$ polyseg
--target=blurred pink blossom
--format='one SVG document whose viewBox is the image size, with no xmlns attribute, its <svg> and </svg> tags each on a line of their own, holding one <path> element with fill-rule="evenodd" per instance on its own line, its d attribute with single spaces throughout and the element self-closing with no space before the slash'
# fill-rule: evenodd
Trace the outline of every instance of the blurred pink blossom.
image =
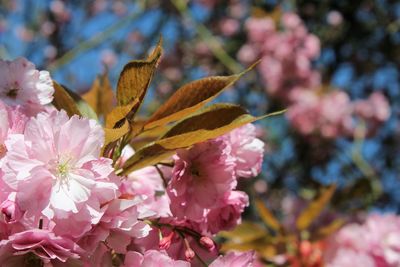
<svg viewBox="0 0 400 267">
<path fill-rule="evenodd" d="M 255 261 L 255 256 L 254 252 L 247 252 L 243 253 L 237 252 L 229 252 L 228 254 L 219 257 L 208 266 L 211 267 L 247 267 L 252 266 Z"/>
<path fill-rule="evenodd" d="M 265 84 L 266 91 L 272 96 L 278 98 L 284 102 L 288 102 L 292 89 L 311 89 L 320 85 L 320 74 L 312 68 L 312 61 L 318 57 L 320 52 L 320 43 L 318 38 L 308 32 L 300 18 L 294 13 L 283 13 L 281 20 L 282 30 L 279 30 L 279 25 L 275 25 L 274 21 L 270 18 L 249 18 L 246 23 L 246 27 L 248 36 L 248 41 L 240 50 L 238 54 L 238 59 L 245 63 L 250 63 L 255 58 L 261 58 L 261 63 L 257 66 Z"/>
<path fill-rule="evenodd" d="M 327 15 L 327 21 L 330 25 L 335 26 L 336 26 L 340 25 L 343 21 L 343 17 L 341 13 L 335 10 L 331 10 Z"/>
<path fill-rule="evenodd" d="M 240 27 L 240 24 L 238 20 L 231 18 L 223 18 L 219 23 L 219 27 L 223 35 L 228 37 L 233 35 L 237 33 Z"/>
<path fill-rule="evenodd" d="M 352 127 L 352 105 L 348 96 L 345 92 L 337 90 L 324 94 L 309 90 L 297 90 L 292 93 L 292 98 L 297 100 L 288 108 L 287 116 L 293 127 L 300 133 L 305 135 L 318 134 L 326 138 L 334 138 L 339 136 L 348 134 Z"/>
<path fill-rule="evenodd" d="M 327 241 L 326 249 L 324 255 L 326 266 L 331 267 L 343 267 L 364 266 L 389 267 L 400 266 L 400 218 L 393 214 L 372 214 L 367 217 L 366 221 L 362 224 L 353 223 L 345 226 L 336 233 L 331 236 Z"/>
<path fill-rule="evenodd" d="M 374 92 L 366 99 L 362 100 L 358 100 L 354 102 L 354 114 L 357 119 L 361 119 L 365 124 L 367 132 L 370 134 L 375 132 L 379 127 L 383 123 L 389 118 L 390 114 L 390 106 L 388 101 L 382 93 L 378 92 Z"/>
</svg>

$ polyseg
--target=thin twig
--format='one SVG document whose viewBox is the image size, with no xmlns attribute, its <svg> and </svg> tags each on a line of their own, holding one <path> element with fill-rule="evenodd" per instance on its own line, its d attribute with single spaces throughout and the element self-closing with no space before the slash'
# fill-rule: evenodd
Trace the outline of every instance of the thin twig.
<svg viewBox="0 0 400 267">
<path fill-rule="evenodd" d="M 98 33 L 87 40 L 82 42 L 77 46 L 67 52 L 48 66 L 48 70 L 52 72 L 64 65 L 76 57 L 80 54 L 95 47 L 99 45 L 112 35 L 115 31 L 119 29 L 129 22 L 135 19 L 141 15 L 143 11 L 142 7 L 139 7 L 136 11 L 128 15 L 110 26 L 103 31 Z"/>
<path fill-rule="evenodd" d="M 351 154 L 351 158 L 353 162 L 356 166 L 361 172 L 370 182 L 372 190 L 372 195 L 373 199 L 377 199 L 382 193 L 383 189 L 380 181 L 378 176 L 368 162 L 364 158 L 362 154 L 362 148 L 364 141 L 366 133 L 366 124 L 359 124 L 355 132 L 355 144 Z"/>
<path fill-rule="evenodd" d="M 167 188 L 168 183 L 167 182 L 166 178 L 165 178 L 163 173 L 160 168 L 156 165 L 154 165 L 154 166 L 159 174 L 161 178 L 163 181 L 164 188 Z"/>
<path fill-rule="evenodd" d="M 233 73 L 240 73 L 243 69 L 241 65 L 236 62 L 223 48 L 223 46 L 219 40 L 213 36 L 213 35 L 204 24 L 200 23 L 195 20 L 187 7 L 186 1 L 180 0 L 171 0 L 172 3 L 180 13 L 182 17 L 188 19 L 192 23 L 200 37 L 204 41 L 211 51 L 220 62 Z"/>
</svg>

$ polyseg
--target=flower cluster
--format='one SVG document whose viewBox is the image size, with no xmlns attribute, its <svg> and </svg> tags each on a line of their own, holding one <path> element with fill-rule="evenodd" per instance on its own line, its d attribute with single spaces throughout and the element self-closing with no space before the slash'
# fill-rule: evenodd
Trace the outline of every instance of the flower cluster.
<svg viewBox="0 0 400 267">
<path fill-rule="evenodd" d="M 247 193 L 236 190 L 237 179 L 253 177 L 260 173 L 264 150 L 264 143 L 255 136 L 255 125 L 248 124 L 221 137 L 197 144 L 187 150 L 179 150 L 173 158 L 173 169 L 166 166 L 160 166 L 158 170 L 152 167 L 148 167 L 132 173 L 128 176 L 128 181 L 124 182 L 126 192 L 132 194 L 142 194 L 146 200 L 139 205 L 139 209 L 155 212 L 153 216 L 160 219 L 153 224 L 151 233 L 146 237 L 136 241 L 136 245 L 148 249 L 164 248 L 172 258 L 192 261 L 193 266 L 197 266 L 194 251 L 201 254 L 202 259 L 213 259 L 217 254 L 217 246 L 211 238 L 220 231 L 233 229 L 240 222 L 241 214 L 249 203 Z M 148 179 L 141 179 L 144 175 Z"/>
<path fill-rule="evenodd" d="M 240 222 L 241 214 L 248 203 L 248 196 L 243 192 L 236 190 L 237 179 L 255 177 L 260 171 L 265 143 L 255 137 L 255 126 L 248 124 L 221 137 L 197 144 L 188 150 L 180 149 L 173 157 L 170 165 L 143 168 L 124 176 L 116 176 L 114 160 L 102 156 L 105 132 L 97 121 L 74 115 L 69 117 L 64 110 L 58 110 L 51 104 L 54 90 L 52 81 L 48 72 L 35 70 L 35 65 L 21 58 L 13 61 L 0 61 L 0 266 L 123 266 L 127 267 L 146 266 L 196 266 L 198 261 L 207 261 L 213 266 L 250 266 L 255 259 L 253 253 L 232 253 L 218 257 L 218 250 L 212 238 L 218 231 L 231 229 Z M 123 162 L 131 154 L 136 153 L 127 145 L 116 164 Z"/>
<path fill-rule="evenodd" d="M 354 136 L 357 128 L 360 124 L 365 124 L 365 135 L 371 135 L 378 129 L 380 125 L 388 119 L 390 114 L 390 108 L 387 99 L 379 92 L 373 93 L 368 99 L 355 101 L 351 101 L 347 93 L 341 90 L 327 90 L 321 84 L 319 72 L 313 68 L 312 63 L 319 55 L 320 49 L 319 39 L 314 35 L 308 32 L 304 24 L 295 13 L 284 13 L 281 18 L 280 24 L 276 25 L 272 18 L 251 18 L 247 20 L 246 26 L 248 34 L 248 43 L 243 46 L 239 52 L 238 57 L 242 62 L 251 63 L 260 58 L 259 71 L 266 86 L 266 90 L 269 95 L 276 98 L 288 107 L 287 117 L 293 127 L 300 133 L 307 136 L 316 134 L 328 139 L 343 136 Z"/>
<path fill-rule="evenodd" d="M 380 92 L 372 93 L 368 99 L 355 101 L 351 101 L 348 95 L 343 91 L 337 90 L 324 94 L 318 94 L 311 90 L 298 90 L 293 94 L 296 100 L 288 107 L 287 117 L 295 129 L 302 134 L 309 135 L 317 133 L 326 138 L 334 138 L 340 136 L 353 136 L 357 130 L 358 125 L 364 125 L 364 135 L 372 135 L 379 127 L 383 123 L 390 117 L 390 107 L 388 101 Z"/>
<path fill-rule="evenodd" d="M 400 219 L 398 216 L 391 214 L 382 215 L 378 214 L 372 214 L 367 217 L 366 221 L 362 224 L 348 224 L 328 239 L 324 253 L 324 259 L 327 267 L 346 267 L 351 266 L 356 267 L 361 266 L 366 267 L 370 266 L 373 267 L 378 266 L 383 267 L 396 266 L 400 266 Z"/>
<path fill-rule="evenodd" d="M 320 43 L 318 38 L 314 35 L 309 33 L 300 18 L 295 13 L 285 13 L 281 19 L 281 25 L 275 25 L 273 18 L 251 18 L 247 20 L 246 27 L 248 34 L 248 43 L 243 46 L 238 54 L 238 58 L 243 62 L 252 63 L 261 57 L 261 62 L 258 68 L 263 80 L 266 85 L 266 90 L 270 95 L 288 102 L 294 89 L 313 88 L 319 85 L 320 81 L 320 74 L 312 68 L 312 61 L 318 57 L 320 52 Z M 282 26 L 283 30 L 281 32 L 278 26 Z"/>
</svg>

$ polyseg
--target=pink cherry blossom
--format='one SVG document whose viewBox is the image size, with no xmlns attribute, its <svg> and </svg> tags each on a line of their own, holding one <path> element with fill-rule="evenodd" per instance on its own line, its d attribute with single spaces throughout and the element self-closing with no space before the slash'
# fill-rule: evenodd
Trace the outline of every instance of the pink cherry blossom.
<svg viewBox="0 0 400 267">
<path fill-rule="evenodd" d="M 258 55 L 258 51 L 253 46 L 249 44 L 244 44 L 240 49 L 237 55 L 238 60 L 246 64 L 251 64 L 255 62 L 256 62 Z"/>
<path fill-rule="evenodd" d="M 226 141 L 231 147 L 231 154 L 235 160 L 235 168 L 236 176 L 241 177 L 248 178 L 256 176 L 260 173 L 263 159 L 264 151 L 264 143 L 260 139 L 256 138 L 256 128 L 253 124 L 248 124 L 239 128 L 238 128 L 223 136 L 221 139 Z"/>
<path fill-rule="evenodd" d="M 174 260 L 169 257 L 165 252 L 154 250 L 148 250 L 143 255 L 137 252 L 131 251 L 126 254 L 125 261 L 123 267 L 191 267 L 190 263 L 185 261 L 179 260 Z"/>
<path fill-rule="evenodd" d="M 375 267 L 377 266 L 372 256 L 367 254 L 368 253 L 358 251 L 350 250 L 346 248 L 341 248 L 336 252 L 335 257 L 335 258 L 326 263 L 325 267 Z"/>
<path fill-rule="evenodd" d="M 295 129 L 302 134 L 306 135 L 315 134 L 319 134 L 326 138 L 333 138 L 347 133 L 352 127 L 352 106 L 349 97 L 345 92 L 337 90 L 326 94 L 319 95 L 316 91 L 306 90 L 294 90 L 292 96 L 296 100 L 288 109 L 287 116 L 290 122 Z"/>
<path fill-rule="evenodd" d="M 0 160 L 4 156 L 7 150 L 4 144 L 9 134 L 23 133 L 28 117 L 26 117 L 19 106 L 15 107 L 10 107 L 6 105 L 0 100 Z"/>
<path fill-rule="evenodd" d="M 19 207 L 17 203 L 15 203 L 16 194 L 17 193 L 13 192 L 8 195 L 7 199 L 3 201 L 0 205 L 0 211 L 3 216 L 4 221 L 9 224 L 10 223 L 14 223 L 18 221 L 23 215 L 23 213 Z"/>
<path fill-rule="evenodd" d="M 95 211 L 99 212 L 101 205 L 116 197 L 118 186 L 115 182 L 111 160 L 99 157 L 104 135 L 101 127 L 93 120 L 83 119 L 73 116 L 70 120 L 64 111 L 59 112 L 55 111 L 49 114 L 43 112 L 28 122 L 23 135 L 13 135 L 14 139 L 6 143 L 8 153 L 4 165 L 4 173 L 3 180 L 17 192 L 16 201 L 21 209 L 38 216 L 43 215 L 50 219 L 54 217 L 62 218 L 69 214 L 75 214 L 86 209 L 94 223 L 98 219 Z"/>
<path fill-rule="evenodd" d="M 55 236 L 54 233 L 44 230 L 35 229 L 17 233 L 9 237 L 8 240 L 2 240 L 0 243 L 0 263 L 12 262 L 14 256 L 25 255 L 32 253 L 46 264 L 53 261 L 58 262 L 66 262 L 70 259 L 78 259 L 83 252 L 83 250 L 76 244 L 72 241 L 66 238 Z"/>
<path fill-rule="evenodd" d="M 352 102 L 346 92 L 339 90 L 334 90 L 327 92 L 320 92 L 316 90 L 308 90 L 300 89 L 291 91 L 291 96 L 292 102 L 288 109 L 287 116 L 292 126 L 301 134 L 306 135 L 318 134 L 325 138 L 334 138 L 340 136 L 349 136 L 353 135 L 360 120 L 361 119 L 366 126 L 367 134 L 371 134 L 375 132 L 381 124 L 389 118 L 390 112 L 390 107 L 385 97 L 379 93 L 374 93 L 367 99 Z"/>
<path fill-rule="evenodd" d="M 273 20 L 269 18 L 249 18 L 246 22 L 246 28 L 248 32 L 248 38 L 250 42 L 261 43 L 263 43 L 269 36 L 269 35 L 274 33 L 275 29 L 275 24 Z"/>
<path fill-rule="evenodd" d="M 382 93 L 378 92 L 374 92 L 366 99 L 362 100 L 358 100 L 354 102 L 354 115 L 357 119 L 362 121 L 365 125 L 367 129 L 368 134 L 374 133 L 378 129 L 380 125 L 388 119 L 390 115 L 390 106 L 388 101 Z"/>
<path fill-rule="evenodd" d="M 174 158 L 175 162 L 172 178 L 166 189 L 171 200 L 171 210 L 174 216 L 181 218 L 186 218 L 192 220 L 197 220 L 202 219 L 206 210 L 211 208 L 217 204 L 224 196 L 225 192 L 232 190 L 236 185 L 234 173 L 234 159 L 230 154 L 230 147 L 220 140 L 213 140 L 206 142 L 197 144 L 188 150 L 179 150 Z"/>
<path fill-rule="evenodd" d="M 102 242 L 100 242 L 94 251 L 88 259 L 84 259 L 84 267 L 106 267 L 113 266 L 112 259 L 111 250 Z M 70 267 L 74 267 L 76 266 L 72 266 Z"/>
<path fill-rule="evenodd" d="M 254 252 L 247 252 L 243 253 L 235 252 L 230 252 L 224 256 L 220 256 L 208 266 L 211 267 L 232 267 L 230 266 L 239 267 L 251 267 L 255 261 L 255 257 Z"/>
<path fill-rule="evenodd" d="M 352 120 L 351 115 L 352 110 L 351 103 L 349 97 L 345 92 L 337 90 L 325 95 L 320 103 L 320 110 L 321 114 L 320 121 L 320 126 L 319 126 L 321 134 L 325 137 L 334 137 L 339 135 L 344 132 L 351 127 Z"/>
<path fill-rule="evenodd" d="M 115 199 L 108 204 L 107 209 L 101 220 L 97 226 L 98 227 L 108 232 L 106 243 L 118 253 L 126 253 L 126 248 L 131 242 L 131 238 L 141 238 L 147 236 L 150 230 L 150 226 L 143 222 L 138 220 L 138 218 L 143 219 L 137 209 L 137 205 L 142 201 L 139 197 L 135 199 Z"/>
<path fill-rule="evenodd" d="M 297 102 L 289 107 L 286 115 L 288 119 L 294 128 L 300 132 L 306 135 L 313 133 L 317 128 L 316 121 L 320 120 L 319 119 L 319 98 L 314 92 L 306 90 L 295 90 Z"/>
<path fill-rule="evenodd" d="M 231 18 L 225 18 L 221 20 L 219 24 L 219 27 L 221 31 L 224 36 L 232 36 L 238 32 L 240 25 L 239 21 L 235 19 Z"/>
<path fill-rule="evenodd" d="M 248 41 L 239 52 L 238 56 L 241 61 L 247 63 L 251 63 L 253 58 L 261 58 L 261 62 L 258 66 L 259 71 L 265 84 L 266 91 L 272 96 L 279 99 L 284 103 L 289 101 L 291 91 L 295 89 L 310 89 L 320 85 L 320 75 L 312 66 L 312 61 L 318 57 L 320 52 L 320 43 L 317 37 L 309 33 L 300 18 L 295 13 L 284 13 L 280 21 L 280 25 L 276 25 L 272 19 L 268 18 L 249 18 L 246 23 L 246 28 L 248 37 Z"/>
<path fill-rule="evenodd" d="M 49 104 L 53 98 L 52 96 L 54 91 L 53 84 L 48 71 L 39 71 L 35 69 L 35 65 L 24 58 L 18 58 L 18 59 L 11 61 L 0 60 L 0 97 L 6 104 L 14 106 L 19 105 L 23 105 L 30 109 L 37 110 L 41 110 L 43 105 Z"/>
<path fill-rule="evenodd" d="M 331 10 L 327 15 L 327 17 L 326 19 L 329 24 L 333 26 L 339 26 L 343 21 L 343 17 L 341 13 L 335 10 Z"/>
<path fill-rule="evenodd" d="M 387 214 L 383 215 L 377 214 L 372 214 L 367 217 L 366 221 L 362 224 L 350 224 L 345 226 L 327 240 L 327 244 L 324 256 L 327 266 L 332 267 L 340 266 L 344 267 L 351 266 L 374 266 L 385 267 L 400 266 L 400 217 L 392 214 Z M 352 257 L 352 261 L 348 261 L 348 257 Z M 358 265 L 353 265 L 356 261 Z"/>
<path fill-rule="evenodd" d="M 48 72 L 36 70 L 33 64 L 22 58 L 14 61 L 0 61 L 0 167 L 0 265 L 5 267 L 30 266 L 60 267 L 151 266 L 200 266 L 203 260 L 214 265 L 252 266 L 254 258 L 252 253 L 237 254 L 233 253 L 218 258 L 218 246 L 212 239 L 220 230 L 230 230 L 240 222 L 242 213 L 249 202 L 248 195 L 236 189 L 238 177 L 250 178 L 259 174 L 264 152 L 264 143 L 256 137 L 256 127 L 249 124 L 218 138 L 194 145 L 190 148 L 178 150 L 173 158 L 174 166 L 145 167 L 120 178 L 116 175 L 128 157 L 135 153 L 128 144 L 118 159 L 101 157 L 105 131 L 97 121 L 75 116 L 69 117 L 64 110 L 59 111 L 50 104 L 54 89 Z M 232 21 L 227 21 L 227 32 L 234 33 L 235 27 L 231 27 Z M 279 56 L 286 56 L 287 47 L 279 52 Z M 263 32 L 265 26 L 257 25 Z"/>
<path fill-rule="evenodd" d="M 382 93 L 378 92 L 375 92 L 370 95 L 366 101 L 356 102 L 355 105 L 356 105 L 355 109 L 358 114 L 363 117 L 367 119 L 373 119 L 379 122 L 381 122 L 385 121 L 389 118 L 390 114 L 390 107 L 388 101 Z M 368 107 L 365 106 L 365 104 L 368 104 Z"/>
<path fill-rule="evenodd" d="M 201 223 L 200 229 L 211 234 L 215 234 L 223 230 L 231 230 L 237 225 L 241 222 L 241 215 L 246 207 L 250 204 L 246 193 L 239 191 L 231 191 L 226 193 L 224 199 L 220 202 L 218 207 L 210 210 L 209 211 L 206 216 L 206 220 Z"/>
<path fill-rule="evenodd" d="M 140 212 L 150 211 L 154 213 L 153 217 L 166 217 L 171 216 L 170 205 L 170 200 L 168 196 L 162 179 L 160 175 L 155 167 L 145 167 L 128 175 L 127 179 L 122 182 L 121 189 L 121 194 L 134 195 L 140 195 L 145 199 L 137 205 Z M 159 167 L 161 172 L 162 172 L 165 179 L 169 179 L 171 173 L 170 168 Z"/>
</svg>

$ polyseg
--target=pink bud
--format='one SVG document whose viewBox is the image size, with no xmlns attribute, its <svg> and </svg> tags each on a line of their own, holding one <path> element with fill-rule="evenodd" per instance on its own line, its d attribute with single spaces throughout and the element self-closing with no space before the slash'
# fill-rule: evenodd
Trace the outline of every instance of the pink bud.
<svg viewBox="0 0 400 267">
<path fill-rule="evenodd" d="M 204 236 L 200 238 L 200 244 L 206 248 L 207 250 L 211 251 L 215 249 L 215 245 L 212 239 L 206 236 Z"/>
<path fill-rule="evenodd" d="M 171 232 L 170 234 L 162 238 L 159 243 L 159 248 L 165 250 L 167 250 L 170 246 L 172 242 L 172 238 L 174 237 L 174 232 Z"/>
<path fill-rule="evenodd" d="M 312 252 L 312 244 L 307 240 L 303 240 L 305 241 L 301 241 L 300 246 L 300 252 L 302 256 L 306 258 L 310 257 L 310 256 Z"/>
<path fill-rule="evenodd" d="M 0 208 L 1 213 L 4 215 L 4 220 L 8 223 L 13 223 L 17 221 L 22 217 L 22 213 L 18 206 L 15 202 L 15 196 L 12 194 L 11 194 L 8 199 L 1 203 Z"/>
<path fill-rule="evenodd" d="M 188 246 L 185 252 L 185 257 L 186 261 L 191 261 L 195 256 L 195 252 L 189 247 Z"/>
</svg>

